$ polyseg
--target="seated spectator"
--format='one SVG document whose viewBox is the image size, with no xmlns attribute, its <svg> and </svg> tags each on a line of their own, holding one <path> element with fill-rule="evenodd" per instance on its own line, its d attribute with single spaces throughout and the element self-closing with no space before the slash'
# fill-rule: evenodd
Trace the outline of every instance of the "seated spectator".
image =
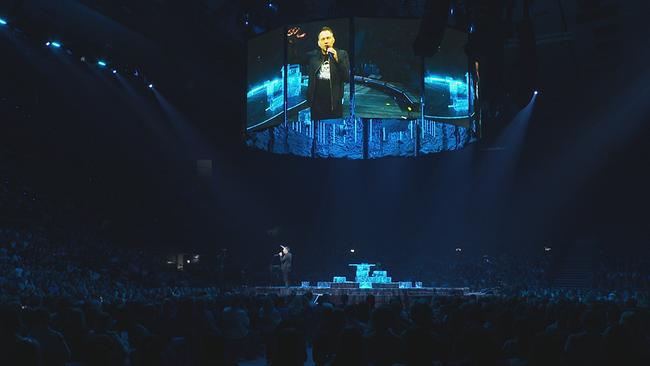
<svg viewBox="0 0 650 366">
<path fill-rule="evenodd" d="M 390 307 L 384 306 L 380 306 L 371 313 L 370 328 L 365 337 L 365 342 L 369 360 L 373 364 L 379 366 L 389 366 L 402 360 L 403 350 L 402 339 L 392 331 L 392 326 L 394 322 L 393 313 Z"/>
<path fill-rule="evenodd" d="M 364 366 L 368 364 L 366 360 L 366 352 L 362 334 L 360 330 L 354 327 L 346 327 L 341 334 L 337 350 L 333 359 L 329 366 L 342 366 L 353 365 Z"/>
<path fill-rule="evenodd" d="M 306 345 L 304 337 L 296 328 L 283 328 L 278 332 L 277 341 L 277 347 L 271 362 L 271 366 L 297 366 L 304 365 L 304 363 L 307 359 Z"/>
<path fill-rule="evenodd" d="M 50 328 L 50 312 L 44 308 L 40 308 L 31 312 L 28 317 L 28 323 L 29 331 L 28 336 L 38 341 L 41 347 L 44 363 L 42 364 L 51 366 L 65 365 L 70 359 L 70 351 L 66 342 L 62 334 Z"/>
<path fill-rule="evenodd" d="M 582 324 L 582 331 L 570 335 L 567 339 L 565 348 L 566 358 L 566 362 L 571 365 L 587 364 L 592 365 L 598 364 L 602 360 L 601 349 L 602 337 L 601 333 L 603 329 L 605 321 L 604 317 L 599 311 L 592 309 L 588 309 L 583 313 L 581 322 Z"/>
<path fill-rule="evenodd" d="M 438 334 L 433 331 L 432 308 L 426 304 L 418 303 L 412 306 L 410 315 L 411 325 L 402 335 L 405 346 L 406 364 L 412 366 L 431 365 L 433 361 L 442 359 L 441 344 Z"/>
</svg>

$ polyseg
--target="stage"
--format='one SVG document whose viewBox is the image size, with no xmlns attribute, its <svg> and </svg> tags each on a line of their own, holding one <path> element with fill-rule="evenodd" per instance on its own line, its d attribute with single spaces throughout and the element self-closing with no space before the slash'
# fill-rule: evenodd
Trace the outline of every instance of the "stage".
<svg viewBox="0 0 650 366">
<path fill-rule="evenodd" d="M 340 297 L 345 294 L 348 296 L 348 303 L 353 304 L 358 303 L 366 299 L 367 295 L 373 295 L 377 304 L 388 303 L 391 298 L 399 297 L 403 302 L 411 303 L 420 300 L 431 301 L 431 299 L 437 296 L 465 296 L 470 294 L 470 290 L 468 287 L 450 288 L 435 288 L 431 287 L 415 288 L 332 288 L 311 286 L 307 287 L 255 287 L 255 295 L 272 295 L 283 296 L 296 295 L 301 296 L 311 292 L 315 298 L 326 294 L 330 296 L 332 302 L 336 304 L 340 303 Z"/>
</svg>

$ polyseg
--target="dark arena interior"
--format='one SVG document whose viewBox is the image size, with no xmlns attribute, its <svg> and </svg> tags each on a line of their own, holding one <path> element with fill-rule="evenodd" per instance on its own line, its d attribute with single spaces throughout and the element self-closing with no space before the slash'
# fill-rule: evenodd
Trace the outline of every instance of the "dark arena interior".
<svg viewBox="0 0 650 366">
<path fill-rule="evenodd" d="M 121 366 L 160 365 L 490 366 L 650 365 L 650 143 L 649 1 L 642 0 L 351 0 L 0 0 L 0 365 Z"/>
</svg>

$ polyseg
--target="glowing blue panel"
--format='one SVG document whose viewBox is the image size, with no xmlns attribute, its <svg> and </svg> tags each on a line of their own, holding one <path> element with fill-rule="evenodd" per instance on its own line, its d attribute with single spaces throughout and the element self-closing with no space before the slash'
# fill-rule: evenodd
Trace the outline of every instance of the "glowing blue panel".
<svg viewBox="0 0 650 366">
<path fill-rule="evenodd" d="M 331 287 L 331 283 L 329 282 L 317 282 L 317 287 L 320 288 L 329 288 Z"/>
<path fill-rule="evenodd" d="M 0 19 L 0 25 L 6 25 L 8 24 L 7 21 L 1 18 Z"/>
<path fill-rule="evenodd" d="M 53 41 L 54 42 L 49 42 L 49 46 L 56 48 L 61 48 L 62 46 L 63 45 L 59 42 Z"/>
<path fill-rule="evenodd" d="M 246 127 L 249 131 L 281 125 L 284 120 L 285 99 L 284 80 L 285 74 L 283 45 L 284 41 L 283 28 L 282 27 L 250 40 L 248 44 L 247 71 L 247 110 Z"/>
<path fill-rule="evenodd" d="M 100 61 L 97 61 L 97 64 L 101 67 L 106 67 L 107 65 L 108 64 L 104 61 L 102 60 L 98 60 Z"/>
<path fill-rule="evenodd" d="M 356 273 L 355 282 L 366 282 L 369 276 L 370 268 L 376 266 L 375 264 L 362 263 L 360 264 L 349 264 L 349 266 L 354 267 L 356 267 Z"/>
<path fill-rule="evenodd" d="M 301 287 L 304 288 L 310 287 L 310 282 L 308 281 L 302 281 L 301 283 Z"/>
<path fill-rule="evenodd" d="M 333 276 L 333 283 L 345 283 L 346 281 L 346 277 L 335 276 L 334 278 Z"/>
<path fill-rule="evenodd" d="M 412 284 L 409 280 L 409 282 L 399 282 L 399 288 L 408 289 L 412 288 Z"/>
<path fill-rule="evenodd" d="M 278 85 L 282 85 L 283 82 L 281 78 L 276 78 L 278 79 L 268 80 L 260 84 L 254 86 L 247 92 L 247 96 L 250 97 L 254 96 L 254 95 L 263 91 L 267 92 L 268 95 L 268 89 L 274 89 Z"/>
<path fill-rule="evenodd" d="M 302 86 L 307 87 L 308 78 L 303 78 L 299 64 L 289 64 L 288 66 L 287 79 L 288 83 L 287 88 L 287 92 L 288 98 L 294 98 L 300 96 Z"/>
</svg>

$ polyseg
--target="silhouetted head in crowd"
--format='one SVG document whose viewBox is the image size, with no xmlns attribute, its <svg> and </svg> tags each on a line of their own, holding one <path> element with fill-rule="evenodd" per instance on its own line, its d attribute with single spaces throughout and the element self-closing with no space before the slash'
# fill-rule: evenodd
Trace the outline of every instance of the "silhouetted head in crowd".
<svg viewBox="0 0 650 366">
<path fill-rule="evenodd" d="M 346 327 L 341 334 L 340 340 L 336 354 L 332 364 L 332 366 L 338 366 L 357 365 L 361 366 L 367 364 L 365 357 L 365 350 L 361 331 L 355 327 Z"/>
<path fill-rule="evenodd" d="M 295 328 L 283 328 L 279 330 L 277 337 L 277 348 L 274 354 L 271 364 L 273 366 L 302 366 L 307 359 L 306 346 L 304 335 Z"/>
<path fill-rule="evenodd" d="M 427 304 L 423 303 L 415 303 L 411 308 L 410 317 L 414 325 L 420 327 L 427 328 L 432 326 L 432 320 L 433 316 L 431 307 Z"/>
<path fill-rule="evenodd" d="M 127 355 L 126 351 L 122 346 L 117 339 L 108 335 L 103 334 L 90 336 L 85 343 L 83 360 L 85 364 L 96 366 L 121 366 L 127 364 Z"/>
<path fill-rule="evenodd" d="M 390 307 L 386 306 L 380 306 L 373 311 L 371 315 L 370 324 L 373 331 L 378 332 L 384 332 L 389 330 L 393 325 L 394 319 L 394 315 Z"/>
</svg>

